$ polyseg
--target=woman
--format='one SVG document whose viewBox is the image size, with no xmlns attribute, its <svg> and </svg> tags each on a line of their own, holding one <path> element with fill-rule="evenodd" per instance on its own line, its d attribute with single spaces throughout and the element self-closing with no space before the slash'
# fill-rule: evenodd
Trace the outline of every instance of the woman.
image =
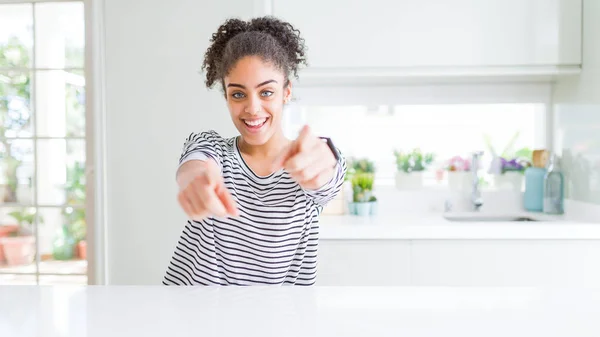
<svg viewBox="0 0 600 337">
<path fill-rule="evenodd" d="M 318 217 L 323 207 L 339 193 L 346 171 L 346 162 L 330 143 L 329 147 L 305 126 L 295 140 L 286 139 L 282 129 L 282 109 L 292 96 L 291 75 L 297 76 L 298 67 L 305 63 L 305 47 L 298 31 L 290 24 L 271 17 L 262 17 L 247 22 L 236 19 L 227 20 L 213 35 L 202 66 L 206 74 L 206 84 L 210 89 L 216 84 L 221 84 L 233 123 L 239 132 L 238 137 L 224 138 L 212 130 L 191 134 L 186 140 L 177 173 L 177 182 L 180 188 L 178 200 L 189 219 L 183 231 L 163 280 L 164 285 L 313 285 L 316 278 L 318 231 Z"/>
</svg>

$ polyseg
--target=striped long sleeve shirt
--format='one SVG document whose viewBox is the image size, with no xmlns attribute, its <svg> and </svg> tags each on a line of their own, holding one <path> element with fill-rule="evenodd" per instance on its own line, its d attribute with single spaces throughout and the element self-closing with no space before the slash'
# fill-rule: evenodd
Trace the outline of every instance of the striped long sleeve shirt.
<svg viewBox="0 0 600 337">
<path fill-rule="evenodd" d="M 315 283 L 317 270 L 318 237 L 319 231 L 318 220 L 323 207 L 340 192 L 346 172 L 346 161 L 341 155 L 333 179 L 317 190 L 305 190 L 283 169 L 266 176 L 256 175 L 244 161 L 238 148 L 237 137 L 223 138 L 213 130 L 191 134 L 185 141 L 179 164 L 192 160 L 204 160 L 211 159 L 218 163 L 226 186 L 236 202 L 239 212 L 239 217 L 208 217 L 200 221 L 188 220 L 181 234 L 163 279 L 163 285 L 311 285 Z"/>
</svg>

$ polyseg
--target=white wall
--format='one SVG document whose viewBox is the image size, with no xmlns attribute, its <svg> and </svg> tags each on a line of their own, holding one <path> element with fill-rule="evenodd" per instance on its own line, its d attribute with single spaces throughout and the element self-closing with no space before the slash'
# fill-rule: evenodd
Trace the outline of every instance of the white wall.
<svg viewBox="0 0 600 337">
<path fill-rule="evenodd" d="M 594 0 L 583 0 L 583 62 L 581 75 L 574 78 L 561 80 L 556 85 L 554 91 L 554 149 L 563 156 L 563 165 L 567 175 L 567 197 L 573 201 L 600 205 L 600 135 L 598 131 L 600 127 L 600 1 Z"/>
<path fill-rule="evenodd" d="M 107 214 L 106 243 L 108 284 L 159 284 L 185 220 L 176 202 L 175 170 L 183 141 L 190 132 L 213 128 L 226 134 L 233 132 L 226 106 L 219 89 L 208 92 L 203 83 L 204 77 L 199 72 L 210 37 L 224 19 L 230 16 L 246 17 L 253 15 L 253 2 L 245 0 L 211 1 L 183 0 L 158 1 L 138 0 L 105 0 L 105 40 L 106 148 Z"/>
</svg>

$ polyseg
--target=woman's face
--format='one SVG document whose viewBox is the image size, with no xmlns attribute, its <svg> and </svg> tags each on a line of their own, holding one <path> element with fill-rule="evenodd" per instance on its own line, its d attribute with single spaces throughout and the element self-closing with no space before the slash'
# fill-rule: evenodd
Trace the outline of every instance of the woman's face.
<svg viewBox="0 0 600 337">
<path fill-rule="evenodd" d="M 284 103 L 288 101 L 291 96 L 291 85 L 284 86 L 286 80 L 282 72 L 260 58 L 255 56 L 241 58 L 234 67 L 224 79 L 227 103 L 233 122 L 247 144 L 260 145 L 264 144 L 277 132 L 281 131 L 281 121 Z"/>
</svg>

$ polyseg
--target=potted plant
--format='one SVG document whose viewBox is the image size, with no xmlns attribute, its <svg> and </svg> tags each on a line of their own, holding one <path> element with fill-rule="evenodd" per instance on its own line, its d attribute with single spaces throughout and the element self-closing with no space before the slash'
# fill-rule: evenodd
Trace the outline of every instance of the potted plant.
<svg viewBox="0 0 600 337">
<path fill-rule="evenodd" d="M 13 224 L 7 225 L 9 224 L 3 224 L 5 225 L 0 225 L 0 264 L 3 264 L 5 261 L 4 250 L 2 244 L 2 238 L 9 236 L 12 233 L 18 231 L 19 227 L 17 224 Z"/>
<path fill-rule="evenodd" d="M 373 179 L 376 170 L 374 162 L 366 158 L 349 158 L 347 161 L 347 167 L 348 167 L 346 175 L 343 189 L 346 195 L 344 199 L 348 206 L 348 214 L 356 214 L 356 187 L 353 182 L 356 175 L 367 174 L 371 175 Z M 371 185 L 373 184 L 371 181 Z"/>
<path fill-rule="evenodd" d="M 53 247 L 52 256 L 54 260 L 69 260 L 73 259 L 76 249 L 76 244 L 75 239 L 73 235 L 70 230 L 70 225 L 64 224 L 58 232 L 53 242 Z"/>
<path fill-rule="evenodd" d="M 521 148 L 515 151 L 513 149 L 515 143 L 519 136 L 519 132 L 517 131 L 506 146 L 501 153 L 498 153 L 492 145 L 489 135 L 485 135 L 485 142 L 488 149 L 492 155 L 492 160 L 490 166 L 489 173 L 493 175 L 494 187 L 501 189 L 507 188 L 520 192 L 522 188 L 524 177 L 524 172 L 527 167 L 531 166 L 532 160 L 532 150 L 526 147 Z"/>
<path fill-rule="evenodd" d="M 74 241 L 74 255 L 80 259 L 86 260 L 87 256 L 86 231 L 87 228 L 85 220 L 85 209 L 79 208 L 67 207 L 64 212 L 65 219 L 67 226 L 68 234 Z"/>
<path fill-rule="evenodd" d="M 28 264 L 32 262 L 35 256 L 35 239 L 33 235 L 33 231 L 32 226 L 35 220 L 35 209 L 23 209 L 11 212 L 8 214 L 18 222 L 18 229 L 12 232 L 7 236 L 0 239 L 7 264 L 12 266 L 19 265 Z M 42 223 L 43 219 L 38 216 L 38 223 Z"/>
<path fill-rule="evenodd" d="M 509 160 L 500 156 L 501 170 L 501 174 L 493 175 L 494 181 L 494 187 L 501 189 L 512 189 L 515 191 L 520 192 L 522 188 L 524 177 L 524 173 L 527 168 L 531 166 L 531 162 L 529 160 L 522 158 L 512 158 Z"/>
<path fill-rule="evenodd" d="M 396 159 L 397 170 L 396 175 L 396 187 L 403 190 L 408 189 L 417 189 L 422 187 L 423 181 L 423 171 L 432 164 L 434 157 L 433 153 L 423 153 L 418 147 L 409 152 L 394 150 L 394 154 Z"/>
<path fill-rule="evenodd" d="M 71 258 L 75 256 L 81 259 L 87 259 L 86 228 L 86 215 L 84 206 L 86 193 L 85 184 L 85 163 L 81 162 L 75 162 L 73 166 L 67 171 L 67 182 L 65 186 L 66 199 L 69 206 L 65 207 L 62 212 L 65 223 L 65 225 L 59 233 L 55 242 L 55 257 L 62 258 Z M 62 252 L 64 245 L 66 250 L 71 249 L 73 254 Z"/>
<path fill-rule="evenodd" d="M 460 156 L 454 156 L 447 161 L 445 168 L 447 175 L 448 185 L 451 190 L 461 190 L 468 189 L 470 185 L 471 181 L 471 175 L 470 171 L 471 167 L 471 160 Z"/>
<path fill-rule="evenodd" d="M 371 214 L 372 198 L 371 200 L 374 178 L 374 173 L 367 173 L 361 172 L 359 173 L 355 173 L 352 178 L 353 197 L 353 201 L 351 204 L 351 213 L 362 216 L 366 216 Z"/>
<path fill-rule="evenodd" d="M 369 201 L 370 205 L 370 215 L 377 215 L 378 207 L 378 203 L 377 198 L 373 195 L 371 195 L 368 201 Z"/>
</svg>

